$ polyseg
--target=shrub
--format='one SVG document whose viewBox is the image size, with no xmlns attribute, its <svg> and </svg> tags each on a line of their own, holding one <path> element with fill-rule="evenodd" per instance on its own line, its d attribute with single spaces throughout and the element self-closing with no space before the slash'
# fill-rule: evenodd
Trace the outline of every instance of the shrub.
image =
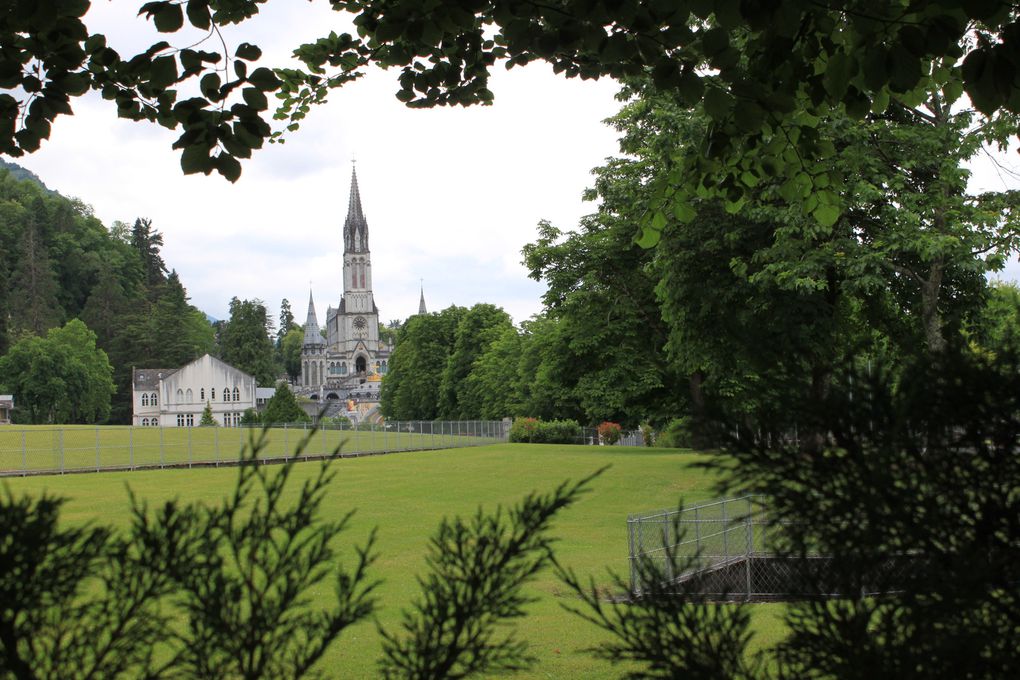
<svg viewBox="0 0 1020 680">
<path fill-rule="evenodd" d="M 577 444 L 581 441 L 582 433 L 580 425 L 574 420 L 557 420 L 545 422 L 534 418 L 517 418 L 512 424 L 509 435 L 509 442 Z"/>
<path fill-rule="evenodd" d="M 261 415 L 255 408 L 249 408 L 244 411 L 241 420 L 241 424 L 247 426 L 261 425 Z"/>
<path fill-rule="evenodd" d="M 617 443 L 620 439 L 622 434 L 622 427 L 617 423 L 606 421 L 598 425 L 597 430 L 600 440 L 603 444 L 610 445 Z"/>
<path fill-rule="evenodd" d="M 644 446 L 651 447 L 655 445 L 655 432 L 650 423 L 645 423 L 640 426 L 640 429 Z"/>
<path fill-rule="evenodd" d="M 668 448 L 688 448 L 692 447 L 694 440 L 690 418 L 686 417 L 680 417 L 672 420 L 657 437 L 654 446 Z"/>
<path fill-rule="evenodd" d="M 519 417 L 514 420 L 511 426 L 508 437 L 510 442 L 522 443 L 526 442 L 529 443 L 533 442 L 534 435 L 538 428 L 539 419 L 527 417 Z"/>
</svg>

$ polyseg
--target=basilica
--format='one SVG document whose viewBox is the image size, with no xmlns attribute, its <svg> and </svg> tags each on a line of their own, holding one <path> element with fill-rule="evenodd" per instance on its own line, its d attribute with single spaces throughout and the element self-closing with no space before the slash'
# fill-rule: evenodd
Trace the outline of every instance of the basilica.
<svg viewBox="0 0 1020 680">
<path fill-rule="evenodd" d="M 320 329 L 310 291 L 301 358 L 301 374 L 294 391 L 315 400 L 342 400 L 355 399 L 368 402 L 378 401 L 381 378 L 386 372 L 393 345 L 379 340 L 379 312 L 374 300 L 368 225 L 362 207 L 356 171 L 352 175 L 348 211 L 343 228 L 343 291 L 338 307 L 328 306 L 324 329 Z"/>
</svg>

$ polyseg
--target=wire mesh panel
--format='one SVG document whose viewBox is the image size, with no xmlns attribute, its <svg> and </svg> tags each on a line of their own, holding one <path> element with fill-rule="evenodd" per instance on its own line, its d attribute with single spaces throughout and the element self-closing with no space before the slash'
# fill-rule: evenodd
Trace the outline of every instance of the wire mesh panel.
<svg viewBox="0 0 1020 680">
<path fill-rule="evenodd" d="M 788 524 L 771 521 L 764 496 L 754 495 L 727 499 L 690 507 L 628 517 L 630 549 L 630 587 L 632 594 L 639 597 L 648 592 L 679 592 L 708 599 L 745 600 L 791 599 L 848 595 L 875 595 L 899 590 L 924 563 L 923 555 L 895 554 L 862 567 L 866 573 L 848 573 L 849 569 L 862 569 L 861 564 L 845 565 L 836 562 L 831 556 L 814 553 L 790 555 L 775 548 Z"/>
<path fill-rule="evenodd" d="M 67 473 L 103 470 L 202 466 L 238 463 L 244 447 L 260 437 L 263 428 L 227 427 L 131 427 L 105 426 L 19 427 L 0 426 L 0 476 Z M 327 457 L 338 450 L 342 458 L 402 451 L 415 451 L 483 445 L 508 441 L 508 425 L 500 421 L 388 421 L 384 423 L 337 424 L 323 423 L 301 452 L 301 458 Z M 298 445 L 308 436 L 313 427 L 307 423 L 270 425 L 259 458 L 266 460 L 286 460 L 294 456 Z"/>
<path fill-rule="evenodd" d="M 649 586 L 648 579 L 653 578 L 668 582 L 687 581 L 696 578 L 703 580 L 705 588 L 727 592 L 738 590 L 731 582 L 734 578 L 731 565 L 746 563 L 750 557 L 766 553 L 767 517 L 759 495 L 722 500 L 691 507 L 628 517 L 630 544 L 630 584 L 632 592 L 639 595 Z M 739 590 L 750 592 L 747 567 Z"/>
</svg>

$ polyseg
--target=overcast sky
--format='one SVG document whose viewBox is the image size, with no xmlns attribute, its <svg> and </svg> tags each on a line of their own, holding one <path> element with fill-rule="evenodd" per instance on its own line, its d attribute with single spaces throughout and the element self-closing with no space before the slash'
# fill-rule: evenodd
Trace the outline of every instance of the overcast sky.
<svg viewBox="0 0 1020 680">
<path fill-rule="evenodd" d="M 341 292 L 341 232 L 348 199 L 352 162 L 356 158 L 363 205 L 369 223 L 375 297 L 382 320 L 403 319 L 417 311 L 420 279 L 430 310 L 485 301 L 501 306 L 519 322 L 541 310 L 542 284 L 529 280 L 521 263 L 520 248 L 535 239 L 538 220 L 545 219 L 566 230 L 595 207 L 579 198 L 591 181 L 590 170 L 617 152 L 616 133 L 601 122 L 619 109 L 613 81 L 586 82 L 556 77 L 544 63 L 507 71 L 497 67 L 491 83 L 497 102 L 489 107 L 409 110 L 395 99 L 397 71 L 377 72 L 335 91 L 283 145 L 269 145 L 243 164 L 242 178 L 233 185 L 218 176 L 182 176 L 178 153 L 169 149 L 177 134 L 154 125 L 118 120 L 114 105 L 93 95 L 73 102 L 75 116 L 59 118 L 40 152 L 15 160 L 38 174 L 50 188 L 90 203 L 104 224 L 147 216 L 164 236 L 164 260 L 179 272 L 194 305 L 215 317 L 226 318 L 230 297 L 262 299 L 275 318 L 282 298 L 289 298 L 299 323 L 304 321 L 310 283 L 321 324 L 327 304 L 337 305 Z M 277 2 L 254 21 L 225 33 L 231 50 L 245 40 L 261 45 L 267 65 L 282 65 L 293 47 L 332 31 L 351 31 L 346 15 L 331 12 L 325 3 Z M 161 38 L 147 23 L 133 16 L 134 2 L 94 3 L 87 22 L 123 54 L 136 53 Z M 1018 188 L 1016 181 L 1000 179 L 987 163 L 976 183 L 984 189 Z M 1005 276 L 1015 279 L 1020 267 L 1013 265 Z M 189 44 L 183 35 L 173 41 Z"/>
<path fill-rule="evenodd" d="M 299 321 L 304 322 L 309 286 L 313 287 L 320 324 L 328 304 L 337 305 L 341 294 L 342 234 L 354 157 L 370 232 L 375 296 L 382 320 L 403 319 L 417 311 L 421 278 L 430 310 L 482 302 L 498 304 L 520 322 L 540 310 L 543 286 L 529 279 L 520 263 L 522 246 L 535 239 L 539 219 L 570 229 L 595 206 L 581 201 L 581 192 L 591 184 L 590 170 L 616 151 L 616 134 L 600 121 L 618 111 L 615 83 L 569 80 L 556 76 L 542 63 L 509 72 L 498 68 L 492 83 L 495 106 L 411 111 L 395 99 L 397 71 L 377 71 L 336 91 L 282 144 L 268 145 L 243 164 L 242 178 L 233 185 L 218 176 L 183 176 L 172 143 L 178 135 L 155 125 L 118 120 L 114 105 L 93 95 L 73 103 L 75 116 L 57 119 L 51 139 L 36 153 L 14 160 L 38 174 L 50 188 L 90 203 L 104 224 L 147 216 L 164 235 L 164 260 L 179 272 L 194 305 L 218 318 L 226 318 L 230 297 L 263 299 L 275 317 L 282 298 L 289 298 Z M 294 46 L 330 32 L 349 30 L 344 16 L 310 3 L 271 3 L 278 11 L 226 34 L 232 48 L 246 39 L 263 46 L 264 62 L 279 65 Z M 96 3 L 87 21 L 123 54 L 134 53 L 161 38 L 132 13 L 132 3 Z"/>
</svg>

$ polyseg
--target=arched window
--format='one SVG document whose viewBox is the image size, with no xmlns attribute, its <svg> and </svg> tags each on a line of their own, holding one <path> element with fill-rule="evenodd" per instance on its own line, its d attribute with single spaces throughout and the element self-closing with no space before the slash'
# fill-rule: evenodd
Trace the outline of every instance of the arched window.
<svg viewBox="0 0 1020 680">
<path fill-rule="evenodd" d="M 362 263 L 360 274 L 360 287 L 364 289 L 366 286 L 366 266 Z"/>
<path fill-rule="evenodd" d="M 182 389 L 178 388 L 177 393 L 176 391 L 177 402 L 179 403 L 183 402 L 184 398 L 184 393 Z"/>
<path fill-rule="evenodd" d="M 341 374 L 346 374 L 347 372 L 347 365 L 344 361 L 341 365 Z"/>
<path fill-rule="evenodd" d="M 152 393 L 150 397 L 150 405 L 153 406 L 157 406 L 158 404 L 157 393 Z"/>
<path fill-rule="evenodd" d="M 147 418 L 143 418 L 141 422 L 141 425 L 144 426 L 148 426 L 149 424 L 149 419 Z"/>
<path fill-rule="evenodd" d="M 233 401 L 240 401 L 240 395 L 239 388 L 235 386 L 233 389 Z"/>
<path fill-rule="evenodd" d="M 158 418 L 152 418 L 150 421 L 150 425 L 153 426 L 158 426 L 159 422 Z"/>
<path fill-rule="evenodd" d="M 223 391 L 223 401 L 228 402 L 230 401 L 231 396 L 230 389 L 226 387 L 225 387 Z"/>
<path fill-rule="evenodd" d="M 192 391 L 189 387 L 186 391 L 186 401 L 191 404 L 194 400 L 193 399 L 193 393 Z"/>
<path fill-rule="evenodd" d="M 141 400 L 141 405 L 144 406 L 149 406 L 148 395 L 147 393 L 143 393 Z"/>
<path fill-rule="evenodd" d="M 205 399 L 205 392 L 204 387 L 202 388 L 200 388 L 200 399 L 204 401 Z"/>
<path fill-rule="evenodd" d="M 382 361 L 381 369 L 381 373 L 384 374 L 387 372 L 387 363 L 384 359 L 384 361 Z"/>
<path fill-rule="evenodd" d="M 210 391 L 211 396 L 211 400 L 215 400 L 215 388 L 211 388 Z"/>
</svg>

